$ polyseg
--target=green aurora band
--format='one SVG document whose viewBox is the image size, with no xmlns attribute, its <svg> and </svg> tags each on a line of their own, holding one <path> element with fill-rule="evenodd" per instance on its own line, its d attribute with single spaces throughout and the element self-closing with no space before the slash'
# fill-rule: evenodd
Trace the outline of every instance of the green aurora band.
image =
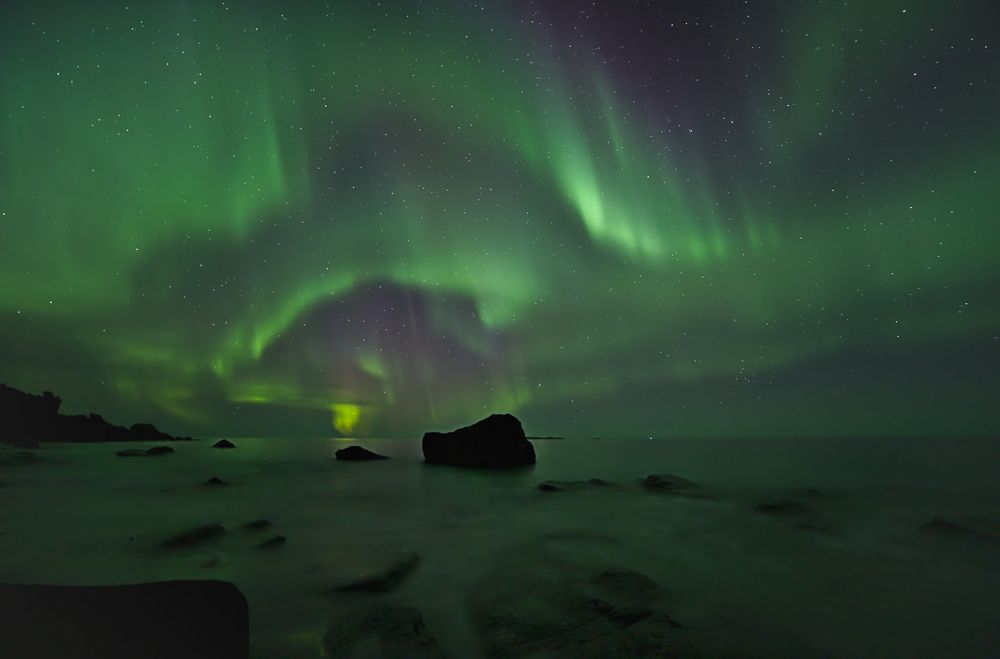
<svg viewBox="0 0 1000 659">
<path fill-rule="evenodd" d="M 680 26 L 674 47 L 689 55 L 637 76 L 587 38 L 569 37 L 558 17 L 540 17 L 517 4 L 482 7 L 403 3 L 402 8 L 191 2 L 93 8 L 80 3 L 4 4 L 0 24 L 0 381 L 32 391 L 55 389 L 74 410 L 97 409 L 113 420 L 154 420 L 169 430 L 206 434 L 411 434 L 473 420 L 493 410 L 515 411 L 539 434 L 623 436 L 995 434 L 1000 316 L 1000 159 L 998 61 L 982 16 L 989 4 L 943 8 L 886 2 L 735 13 L 714 18 L 728 48 L 701 45 L 696 59 Z"/>
</svg>

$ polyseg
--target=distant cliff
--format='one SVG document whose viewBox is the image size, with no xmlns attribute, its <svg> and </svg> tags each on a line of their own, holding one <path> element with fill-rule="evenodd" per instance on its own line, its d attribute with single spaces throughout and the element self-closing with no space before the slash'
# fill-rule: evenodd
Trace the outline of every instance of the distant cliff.
<svg viewBox="0 0 1000 659">
<path fill-rule="evenodd" d="M 40 395 L 32 395 L 0 383 L 0 441 L 23 446 L 31 446 L 43 442 L 163 441 L 189 438 L 174 437 L 158 430 L 151 424 L 137 423 L 128 428 L 109 423 L 98 414 L 80 415 L 66 415 L 58 414 L 62 399 L 48 391 Z"/>
</svg>

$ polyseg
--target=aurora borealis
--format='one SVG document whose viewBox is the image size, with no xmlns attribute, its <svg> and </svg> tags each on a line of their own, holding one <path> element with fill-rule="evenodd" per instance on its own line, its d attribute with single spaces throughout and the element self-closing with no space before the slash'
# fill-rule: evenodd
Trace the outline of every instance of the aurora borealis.
<svg viewBox="0 0 1000 659">
<path fill-rule="evenodd" d="M 531 433 L 589 437 L 813 435 L 992 435 L 998 428 L 1000 333 L 1000 172 L 998 10 L 991 2 L 574 2 L 432 3 L 5 2 L 0 19 L 0 381 L 29 391 L 56 390 L 69 411 L 99 410 L 114 422 L 149 420 L 172 432 L 211 435 L 406 435 L 468 423 L 492 411 L 517 412 Z"/>
</svg>

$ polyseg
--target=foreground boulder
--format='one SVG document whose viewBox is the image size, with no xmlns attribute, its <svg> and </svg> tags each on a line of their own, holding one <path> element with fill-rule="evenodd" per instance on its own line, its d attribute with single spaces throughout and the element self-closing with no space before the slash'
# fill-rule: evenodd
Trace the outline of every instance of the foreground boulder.
<svg viewBox="0 0 1000 659">
<path fill-rule="evenodd" d="M 425 461 L 429 463 L 466 467 L 487 468 L 510 468 L 531 465 L 536 462 L 534 448 L 526 438 L 520 421 L 511 414 L 494 414 L 472 425 L 448 433 L 434 432 L 425 433 L 422 444 Z"/>
<path fill-rule="evenodd" d="M 337 460 L 352 461 L 362 461 L 381 460 L 388 459 L 387 457 L 373 452 L 360 446 L 354 445 L 335 451 L 335 457 Z"/>
<path fill-rule="evenodd" d="M 207 581 L 172 581 L 112 586 L 67 586 L 0 583 L 0 657 L 99 657 L 103 659 L 174 659 L 180 657 L 196 659 L 246 659 L 249 655 L 248 604 L 242 593 L 231 582 Z"/>
</svg>

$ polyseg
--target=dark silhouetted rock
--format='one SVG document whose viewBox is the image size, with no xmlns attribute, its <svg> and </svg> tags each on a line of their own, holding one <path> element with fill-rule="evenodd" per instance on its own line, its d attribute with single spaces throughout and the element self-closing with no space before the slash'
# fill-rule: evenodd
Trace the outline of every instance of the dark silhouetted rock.
<svg viewBox="0 0 1000 659">
<path fill-rule="evenodd" d="M 221 439 L 212 445 L 213 448 L 226 449 L 231 449 L 236 447 L 232 442 L 227 439 Z"/>
<path fill-rule="evenodd" d="M 108 659 L 176 659 L 181 657 L 196 659 L 246 659 L 249 655 L 248 604 L 242 593 L 231 582 L 207 581 L 174 581 L 112 586 L 67 586 L 0 583 L 0 656 L 14 658 L 80 657 Z"/>
<path fill-rule="evenodd" d="M 511 468 L 535 464 L 536 459 L 533 445 L 526 439 L 520 421 L 511 414 L 494 414 L 474 424 L 448 433 L 432 432 L 424 433 L 422 444 L 424 457 L 427 463 L 478 468 Z"/>
<path fill-rule="evenodd" d="M 577 490 L 600 489 L 608 487 L 612 484 L 602 479 L 594 478 L 588 480 L 568 481 L 545 481 L 539 484 L 537 489 L 542 492 L 563 492 Z"/>
<path fill-rule="evenodd" d="M 286 536 L 280 535 L 276 535 L 256 545 L 256 549 L 273 549 L 284 545 L 287 540 Z"/>
<path fill-rule="evenodd" d="M 272 527 L 272 523 L 270 520 L 262 519 L 254 520 L 243 525 L 243 529 L 248 531 L 255 532 L 268 529 Z"/>
<path fill-rule="evenodd" d="M 383 592 L 391 590 L 397 586 L 415 570 L 419 563 L 421 556 L 412 552 L 403 552 L 398 556 L 391 560 L 385 565 L 367 571 L 359 575 L 354 575 L 347 578 L 341 583 L 332 587 L 329 591 L 350 591 Z"/>
<path fill-rule="evenodd" d="M 166 455 L 174 453 L 174 449 L 166 446 L 157 446 L 144 449 L 129 449 L 116 452 L 116 455 L 120 457 L 133 457 L 156 456 Z"/>
<path fill-rule="evenodd" d="M 414 607 L 386 604 L 378 604 L 365 608 L 351 610 L 331 621 L 323 638 L 324 657 L 344 657 L 357 656 L 360 647 L 375 649 L 369 644 L 373 642 L 378 652 L 365 652 L 363 656 L 390 658 L 427 659 L 443 659 L 444 655 L 424 622 L 421 612 Z"/>
<path fill-rule="evenodd" d="M 208 524 L 199 526 L 172 536 L 160 543 L 159 547 L 163 549 L 182 549 L 200 545 L 220 539 L 225 533 L 225 528 L 219 524 Z"/>
<path fill-rule="evenodd" d="M 221 479 L 217 477 L 213 477 L 201 484 L 206 487 L 219 487 L 226 486 L 229 484 Z"/>
<path fill-rule="evenodd" d="M 336 451 L 335 456 L 336 460 L 353 461 L 362 461 L 381 460 L 388 459 L 387 457 L 373 452 L 360 446 L 352 445 Z"/>
<path fill-rule="evenodd" d="M 0 384 L 0 441 L 25 446 L 36 446 L 41 442 L 168 441 L 178 439 L 160 431 L 150 424 L 137 423 L 128 428 L 111 424 L 98 414 L 80 415 L 61 415 L 58 411 L 61 405 L 61 399 L 50 392 L 45 392 L 41 395 L 34 395 Z"/>
<path fill-rule="evenodd" d="M 171 441 L 173 437 L 156 429 L 153 425 L 145 423 L 136 423 L 131 426 L 128 432 L 130 440 L 139 441 Z"/>
</svg>

